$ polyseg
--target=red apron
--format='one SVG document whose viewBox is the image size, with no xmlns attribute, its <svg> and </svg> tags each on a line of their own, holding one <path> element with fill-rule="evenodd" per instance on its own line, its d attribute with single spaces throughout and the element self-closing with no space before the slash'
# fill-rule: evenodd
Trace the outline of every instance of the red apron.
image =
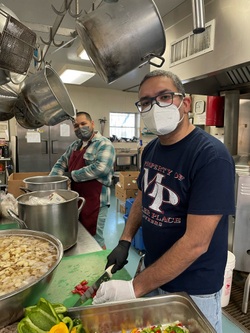
<svg viewBox="0 0 250 333">
<path fill-rule="evenodd" d="M 88 230 L 91 235 L 95 235 L 96 233 L 97 220 L 100 208 L 100 196 L 102 188 L 102 184 L 94 178 L 93 180 L 81 182 L 74 182 L 72 179 L 71 185 L 71 189 L 79 194 L 79 196 L 83 197 L 86 201 L 80 213 L 79 219 L 83 226 Z M 87 147 L 86 147 L 81 150 L 73 151 L 70 157 L 69 162 L 68 168 L 70 172 L 74 170 L 77 170 L 85 166 L 86 166 L 83 156 L 85 152 Z"/>
</svg>

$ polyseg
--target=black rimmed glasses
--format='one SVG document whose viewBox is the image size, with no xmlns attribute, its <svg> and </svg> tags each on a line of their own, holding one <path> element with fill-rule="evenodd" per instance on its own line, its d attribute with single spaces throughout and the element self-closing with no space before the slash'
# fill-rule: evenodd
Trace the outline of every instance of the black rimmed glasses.
<svg viewBox="0 0 250 333">
<path fill-rule="evenodd" d="M 164 93 L 160 93 L 160 94 L 153 97 L 147 97 L 143 98 L 137 102 L 135 104 L 139 112 L 142 113 L 150 111 L 154 103 L 155 105 L 155 102 L 158 106 L 163 107 L 167 107 L 173 104 L 173 98 L 176 96 L 180 96 L 184 98 L 186 96 L 182 93 L 172 92 L 166 92 Z"/>
</svg>

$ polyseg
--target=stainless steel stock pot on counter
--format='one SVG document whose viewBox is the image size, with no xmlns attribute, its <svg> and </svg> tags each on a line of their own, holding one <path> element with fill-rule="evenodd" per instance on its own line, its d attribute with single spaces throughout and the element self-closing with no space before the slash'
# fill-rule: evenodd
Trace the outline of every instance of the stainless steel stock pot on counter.
<svg viewBox="0 0 250 333">
<path fill-rule="evenodd" d="M 70 248 L 77 243 L 78 227 L 78 218 L 82 208 L 85 203 L 85 199 L 79 196 L 78 192 L 62 189 L 53 189 L 55 190 L 40 191 L 36 191 L 24 194 L 17 198 L 18 208 L 18 216 L 15 218 L 24 222 L 23 225 L 32 230 L 43 231 L 53 235 L 59 239 L 62 242 L 64 251 Z M 47 198 L 54 193 L 64 199 L 60 202 L 40 203 L 31 202 L 32 198 L 42 201 Z"/>
</svg>

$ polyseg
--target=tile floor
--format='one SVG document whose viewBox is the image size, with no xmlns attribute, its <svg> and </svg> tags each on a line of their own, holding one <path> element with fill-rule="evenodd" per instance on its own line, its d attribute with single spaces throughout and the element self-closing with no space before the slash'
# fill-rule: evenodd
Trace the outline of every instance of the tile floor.
<svg viewBox="0 0 250 333">
<path fill-rule="evenodd" d="M 108 215 L 104 231 L 104 234 L 106 242 L 107 249 L 113 249 L 117 244 L 120 236 L 124 227 L 124 221 L 123 214 L 116 210 L 117 201 L 114 195 L 114 189 L 112 189 L 111 204 Z M 140 257 L 138 251 L 131 247 L 128 259 L 128 263 L 125 267 L 131 276 L 134 276 Z M 246 332 L 241 329 L 234 324 L 230 319 L 223 315 L 223 333 L 239 333 Z"/>
</svg>

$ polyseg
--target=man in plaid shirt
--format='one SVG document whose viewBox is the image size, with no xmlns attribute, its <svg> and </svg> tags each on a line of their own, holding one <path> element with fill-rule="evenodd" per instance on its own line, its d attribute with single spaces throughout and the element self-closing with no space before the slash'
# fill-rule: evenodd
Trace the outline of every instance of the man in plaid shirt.
<svg viewBox="0 0 250 333">
<path fill-rule="evenodd" d="M 60 157 L 51 170 L 50 175 L 67 175 L 71 180 L 71 189 L 79 193 L 80 196 L 84 198 L 86 202 L 79 216 L 80 221 L 83 225 L 104 249 L 106 248 L 103 235 L 104 224 L 107 216 L 108 208 L 110 204 L 110 188 L 114 171 L 115 153 L 114 147 L 110 140 L 103 136 L 98 131 L 94 131 L 94 122 L 89 114 L 85 112 L 77 112 L 74 124 L 74 130 L 78 139 L 72 143 L 61 157 Z"/>
</svg>

